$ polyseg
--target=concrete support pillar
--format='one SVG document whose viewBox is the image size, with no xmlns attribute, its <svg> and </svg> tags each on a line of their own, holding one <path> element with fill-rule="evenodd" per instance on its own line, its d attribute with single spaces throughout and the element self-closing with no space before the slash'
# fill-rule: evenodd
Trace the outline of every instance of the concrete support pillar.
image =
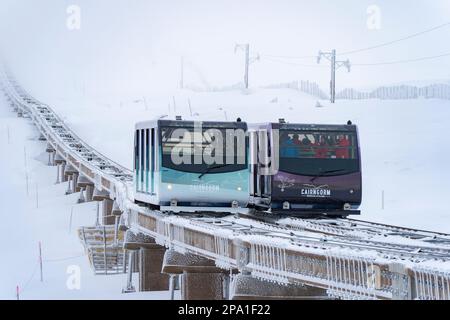
<svg viewBox="0 0 450 320">
<path fill-rule="evenodd" d="M 106 225 L 114 225 L 115 221 L 115 217 L 112 215 L 112 211 L 113 201 L 110 199 L 104 199 L 102 202 L 102 216 L 103 224 Z"/>
<path fill-rule="evenodd" d="M 56 151 L 51 144 L 47 144 L 46 151 L 48 154 L 48 166 L 54 166 L 55 164 L 55 159 Z"/>
<path fill-rule="evenodd" d="M 228 277 L 225 271 L 216 267 L 214 261 L 198 256 L 189 253 L 185 254 L 181 254 L 172 250 L 167 250 L 164 257 L 163 272 L 173 275 L 180 275 L 181 283 L 181 298 L 184 300 L 221 300 L 228 297 L 227 289 L 228 287 Z"/>
<path fill-rule="evenodd" d="M 86 188 L 85 198 L 86 202 L 88 202 L 93 201 L 93 197 L 94 187 L 93 185 L 87 185 Z"/>
<path fill-rule="evenodd" d="M 57 164 L 57 176 L 55 184 L 59 184 L 61 181 L 60 175 L 61 171 L 61 167 L 60 169 L 61 165 L 59 164 Z"/>
<path fill-rule="evenodd" d="M 77 202 L 80 203 L 84 203 L 85 201 L 84 190 L 83 186 L 80 190 L 80 194 L 79 198 Z"/>
<path fill-rule="evenodd" d="M 139 291 L 164 291 L 169 289 L 169 275 L 162 273 L 162 265 L 166 250 L 165 247 L 157 245 L 151 237 L 145 234 L 128 229 L 125 234 L 124 245 L 124 249 L 135 252 L 134 255 L 134 266 L 138 266 L 139 276 Z M 132 270 L 136 269 L 131 266 Z M 135 261 L 137 257 L 139 261 Z"/>
<path fill-rule="evenodd" d="M 72 186 L 71 188 L 72 182 L 72 177 L 71 175 L 67 175 L 68 179 L 67 177 L 67 189 L 65 194 L 68 195 L 72 193 Z"/>
<path fill-rule="evenodd" d="M 139 250 L 135 250 L 135 253 L 133 257 L 134 261 L 133 268 L 133 273 L 139 273 L 140 267 L 140 250 L 138 249 Z"/>
<path fill-rule="evenodd" d="M 225 274 L 219 270 L 209 270 L 212 271 L 217 271 L 215 272 L 208 272 L 208 271 L 200 273 L 194 272 L 184 271 L 182 277 L 181 291 L 181 295 L 183 300 L 224 300 L 224 288 Z"/>
<path fill-rule="evenodd" d="M 234 277 L 232 287 L 231 298 L 234 300 L 308 300 L 326 300 L 330 299 L 327 294 L 325 289 L 311 287 L 300 284 L 281 284 L 270 282 L 252 277 L 251 275 L 243 274 L 239 274 Z"/>
<path fill-rule="evenodd" d="M 64 173 L 65 171 L 66 163 L 64 162 L 62 162 L 61 167 L 61 182 L 65 182 L 67 181 L 67 177 Z"/>
<path fill-rule="evenodd" d="M 53 166 L 53 161 L 52 163 L 53 155 L 52 157 L 53 152 L 47 152 L 48 154 L 48 166 Z"/>
<path fill-rule="evenodd" d="M 72 193 L 75 193 L 80 191 L 80 188 L 76 185 L 78 184 L 78 180 L 79 174 L 77 173 L 73 173 L 72 176 Z"/>
<path fill-rule="evenodd" d="M 68 164 L 65 164 L 64 169 L 64 176 L 68 177 L 66 178 L 67 180 L 69 176 L 71 176 L 77 174 L 78 176 L 78 172 L 72 165 Z M 75 192 L 74 190 L 71 191 Z M 72 178 L 73 180 L 73 177 Z"/>
<path fill-rule="evenodd" d="M 93 194 L 92 199 L 93 197 L 93 201 L 103 201 L 105 199 L 110 199 L 109 193 L 107 191 L 103 190 L 99 190 L 96 188 L 95 187 Z"/>
<path fill-rule="evenodd" d="M 161 273 L 164 255 L 166 248 L 155 244 L 150 247 L 148 246 L 141 248 L 139 252 L 140 257 L 139 270 L 139 291 L 165 291 L 169 289 L 169 275 Z"/>
</svg>

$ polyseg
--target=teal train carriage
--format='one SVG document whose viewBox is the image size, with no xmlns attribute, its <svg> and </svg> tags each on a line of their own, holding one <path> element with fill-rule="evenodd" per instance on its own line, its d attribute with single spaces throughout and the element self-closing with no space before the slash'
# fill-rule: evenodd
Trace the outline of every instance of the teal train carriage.
<svg viewBox="0 0 450 320">
<path fill-rule="evenodd" d="M 160 119 L 160 120 L 141 122 L 135 125 L 134 150 L 134 174 L 135 202 L 158 210 L 176 212 L 232 212 L 247 207 L 249 196 L 249 149 L 247 133 L 247 124 L 239 119 L 235 122 L 204 122 Z"/>
</svg>

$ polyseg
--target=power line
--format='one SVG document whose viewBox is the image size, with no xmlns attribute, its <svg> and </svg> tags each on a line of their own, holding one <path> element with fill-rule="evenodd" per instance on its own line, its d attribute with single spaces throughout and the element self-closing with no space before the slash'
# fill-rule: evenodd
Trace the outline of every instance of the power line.
<svg viewBox="0 0 450 320">
<path fill-rule="evenodd" d="M 379 48 L 387 46 L 416 37 L 445 27 L 450 26 L 450 22 L 445 23 L 426 30 L 419 32 L 391 41 L 368 47 L 350 51 L 339 53 L 342 55 L 347 55 L 361 52 Z"/>
<path fill-rule="evenodd" d="M 293 62 L 289 62 L 277 59 L 264 57 L 262 59 L 272 62 L 289 65 L 294 66 L 303 67 L 320 68 L 327 67 L 325 66 L 318 65 L 314 65 L 302 64 Z M 317 58 L 317 56 L 312 56 L 315 58 Z"/>
<path fill-rule="evenodd" d="M 440 55 L 430 56 L 412 59 L 402 60 L 393 61 L 389 62 L 369 63 L 351 64 L 354 66 L 374 66 L 389 65 L 400 64 L 416 62 L 441 58 L 444 57 L 450 56 L 450 52 L 446 53 Z"/>
<path fill-rule="evenodd" d="M 312 59 L 317 57 L 312 55 L 304 56 L 292 56 L 274 55 L 266 55 L 264 54 L 260 56 L 263 57 L 273 58 L 290 59 L 296 60 L 305 59 Z"/>
<path fill-rule="evenodd" d="M 353 63 L 350 65 L 355 66 L 374 66 L 391 65 L 409 63 L 417 62 L 435 59 L 441 58 L 445 57 L 450 56 L 450 52 L 442 54 L 431 56 L 417 58 L 413 59 L 409 59 L 392 61 L 383 62 L 369 63 Z M 292 62 L 284 61 L 279 59 L 267 58 L 267 55 L 266 57 L 262 59 L 272 62 L 289 65 L 301 67 L 309 67 L 314 68 L 321 67 L 325 67 L 327 66 L 315 65 L 311 65 L 303 64 Z"/>
<path fill-rule="evenodd" d="M 386 42 L 376 45 L 349 51 L 342 52 L 338 55 L 347 55 L 375 49 L 391 45 L 396 43 L 414 38 L 424 34 L 432 32 L 436 30 L 441 29 L 445 27 L 450 26 L 450 22 L 448 22 L 443 24 L 409 35 L 398 39 Z M 296 60 L 317 58 L 314 55 L 296 56 L 270 55 L 262 54 L 261 57 L 273 58 L 288 59 Z"/>
</svg>

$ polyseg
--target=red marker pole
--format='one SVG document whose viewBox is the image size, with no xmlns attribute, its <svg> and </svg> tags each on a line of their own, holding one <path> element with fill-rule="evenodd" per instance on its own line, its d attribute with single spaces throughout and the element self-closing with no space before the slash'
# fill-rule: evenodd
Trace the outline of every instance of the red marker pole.
<svg viewBox="0 0 450 320">
<path fill-rule="evenodd" d="M 16 296 L 17 300 L 21 300 L 19 298 L 20 289 L 19 291 L 19 285 L 17 285 L 16 288 Z"/>
<path fill-rule="evenodd" d="M 43 282 L 43 271 L 42 254 L 42 248 L 40 240 L 39 243 L 39 256 L 40 272 L 40 281 Z"/>
</svg>

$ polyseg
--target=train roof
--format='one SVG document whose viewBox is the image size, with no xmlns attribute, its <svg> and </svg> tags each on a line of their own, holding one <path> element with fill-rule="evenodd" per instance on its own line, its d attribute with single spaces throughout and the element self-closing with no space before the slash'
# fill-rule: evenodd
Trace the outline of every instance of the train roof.
<svg viewBox="0 0 450 320">
<path fill-rule="evenodd" d="M 249 125 L 250 129 L 260 129 L 269 128 L 283 130 L 288 130 L 309 131 L 313 130 L 318 131 L 340 131 L 349 132 L 357 131 L 357 126 L 353 124 L 349 125 L 350 124 L 311 124 L 289 123 L 262 123 L 258 124 L 253 124 Z"/>
<path fill-rule="evenodd" d="M 247 123 L 242 121 L 202 121 L 182 120 L 161 119 L 157 120 L 153 120 L 140 122 L 136 123 L 135 128 L 138 129 L 157 127 L 192 127 L 199 124 L 204 127 L 225 128 L 247 129 Z"/>
</svg>

